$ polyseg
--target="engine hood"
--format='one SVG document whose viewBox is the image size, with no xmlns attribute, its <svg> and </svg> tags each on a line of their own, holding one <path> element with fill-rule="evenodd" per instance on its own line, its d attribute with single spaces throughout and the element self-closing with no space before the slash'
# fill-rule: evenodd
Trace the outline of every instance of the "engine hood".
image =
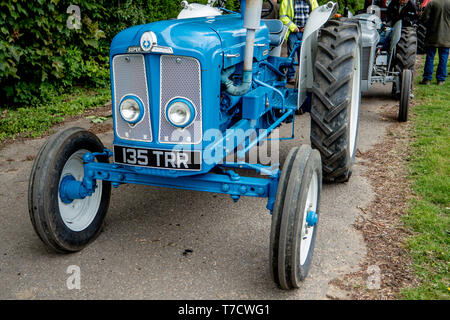
<svg viewBox="0 0 450 320">
<path fill-rule="evenodd" d="M 207 57 L 212 57 L 218 53 L 233 51 L 241 51 L 245 45 L 246 30 L 243 26 L 243 21 L 240 14 L 230 14 L 230 15 L 173 20 L 166 20 L 133 27 L 126 29 L 115 36 L 111 44 L 110 51 L 111 57 L 117 54 L 124 54 L 131 47 L 135 48 L 140 46 L 140 38 L 144 32 L 151 31 L 155 34 L 158 46 L 170 47 L 175 55 L 184 55 L 196 57 L 200 56 Z M 266 43 L 268 49 L 269 37 L 269 33 L 267 27 L 262 23 L 260 28 L 257 32 L 255 41 L 256 47 L 261 47 Z M 257 60 L 263 57 L 258 57 L 258 50 L 254 52 Z"/>
</svg>

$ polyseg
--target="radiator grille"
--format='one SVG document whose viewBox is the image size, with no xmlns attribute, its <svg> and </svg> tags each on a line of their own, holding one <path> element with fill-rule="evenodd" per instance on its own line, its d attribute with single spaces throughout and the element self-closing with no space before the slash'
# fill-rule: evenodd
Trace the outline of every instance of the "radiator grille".
<svg viewBox="0 0 450 320">
<path fill-rule="evenodd" d="M 369 70 L 371 55 L 371 47 L 363 47 L 362 58 L 362 80 L 368 80 L 369 76 L 369 72 L 371 72 L 371 70 Z"/>
<path fill-rule="evenodd" d="M 202 139 L 202 115 L 201 92 L 201 75 L 200 64 L 197 59 L 183 56 L 162 55 L 160 59 L 160 108 L 159 131 L 159 143 L 191 144 L 200 143 Z M 169 102 L 176 98 L 184 98 L 190 101 L 193 105 L 195 109 L 195 117 L 193 123 L 187 127 L 182 129 L 177 128 L 170 124 L 166 118 L 165 111 Z"/>
<path fill-rule="evenodd" d="M 144 56 L 141 54 L 131 54 L 127 55 L 118 55 L 113 58 L 114 95 L 115 109 L 115 129 L 118 136 L 123 139 L 129 140 L 151 142 L 152 140 L 152 133 L 150 117 L 149 98 L 147 86 L 146 70 Z M 144 106 L 144 115 L 141 121 L 132 126 L 122 119 L 119 112 L 119 104 L 123 97 L 129 95 L 136 96 L 141 100 Z"/>
</svg>

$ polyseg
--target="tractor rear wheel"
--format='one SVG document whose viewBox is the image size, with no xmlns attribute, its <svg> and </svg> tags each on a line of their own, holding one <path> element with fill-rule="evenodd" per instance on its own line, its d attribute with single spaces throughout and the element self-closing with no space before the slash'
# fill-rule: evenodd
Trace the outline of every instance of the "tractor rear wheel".
<svg viewBox="0 0 450 320">
<path fill-rule="evenodd" d="M 425 54 L 426 52 L 425 37 L 426 39 L 426 27 L 421 23 L 419 23 L 417 29 L 417 54 Z"/>
<path fill-rule="evenodd" d="M 397 45 L 395 58 L 394 63 L 394 70 L 401 73 L 404 69 L 408 69 L 414 72 L 415 62 L 416 58 L 417 44 L 417 36 L 416 31 L 414 27 L 402 27 L 401 37 Z"/>
<path fill-rule="evenodd" d="M 311 113 L 311 128 L 310 137 L 312 146 L 320 151 L 322 160 L 323 176 L 324 182 L 344 182 L 349 180 L 355 158 L 361 96 L 360 90 L 361 74 L 360 30 L 359 25 L 353 21 L 341 20 L 329 20 L 320 30 L 318 40 L 317 53 L 314 68 L 314 84 L 312 90 Z"/>
</svg>

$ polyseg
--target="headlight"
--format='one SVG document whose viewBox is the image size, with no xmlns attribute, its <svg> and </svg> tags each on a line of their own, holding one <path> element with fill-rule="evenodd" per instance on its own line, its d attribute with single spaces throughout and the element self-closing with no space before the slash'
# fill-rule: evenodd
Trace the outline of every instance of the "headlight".
<svg viewBox="0 0 450 320">
<path fill-rule="evenodd" d="M 128 96 L 123 98 L 120 104 L 119 111 L 120 109 L 120 114 L 125 121 L 132 124 L 135 124 L 141 120 L 143 116 L 143 105 L 141 101 L 137 98 L 132 96 Z"/>
<path fill-rule="evenodd" d="M 185 127 L 192 123 L 195 114 L 195 110 L 193 106 L 190 102 L 182 98 L 178 98 L 171 101 L 168 105 L 166 111 L 166 117 L 169 122 L 173 125 L 177 127 Z"/>
</svg>

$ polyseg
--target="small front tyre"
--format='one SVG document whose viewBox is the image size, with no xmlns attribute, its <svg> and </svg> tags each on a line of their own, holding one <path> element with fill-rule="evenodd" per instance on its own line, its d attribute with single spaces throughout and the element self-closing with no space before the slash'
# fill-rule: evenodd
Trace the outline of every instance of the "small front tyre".
<svg viewBox="0 0 450 320">
<path fill-rule="evenodd" d="M 60 198 L 60 186 L 63 179 L 72 178 L 78 181 L 82 181 L 84 174 L 83 155 L 87 152 L 102 152 L 104 147 L 100 140 L 93 134 L 81 128 L 70 128 L 53 136 L 42 146 L 34 163 L 30 177 L 28 197 L 30 219 L 37 234 L 47 247 L 58 252 L 75 252 L 81 250 L 98 236 L 101 231 L 109 204 L 111 191 L 111 183 L 104 181 L 97 181 L 97 186 L 93 194 L 83 199 L 76 199 L 68 203 Z M 99 156 L 97 160 L 101 162 L 108 162 L 108 158 Z"/>
<path fill-rule="evenodd" d="M 402 71 L 401 78 L 401 88 L 399 108 L 398 119 L 399 122 L 406 122 L 408 119 L 408 112 L 410 99 L 412 91 L 412 88 L 413 74 L 411 70 L 406 69 Z"/>
<path fill-rule="evenodd" d="M 320 153 L 316 150 L 312 150 L 310 146 L 303 145 L 299 148 L 293 148 L 286 159 L 280 179 L 273 211 L 270 244 L 270 261 L 272 278 L 279 287 L 286 290 L 298 288 L 306 277 L 311 265 L 319 215 L 319 206 L 322 183 L 322 173 Z"/>
</svg>

